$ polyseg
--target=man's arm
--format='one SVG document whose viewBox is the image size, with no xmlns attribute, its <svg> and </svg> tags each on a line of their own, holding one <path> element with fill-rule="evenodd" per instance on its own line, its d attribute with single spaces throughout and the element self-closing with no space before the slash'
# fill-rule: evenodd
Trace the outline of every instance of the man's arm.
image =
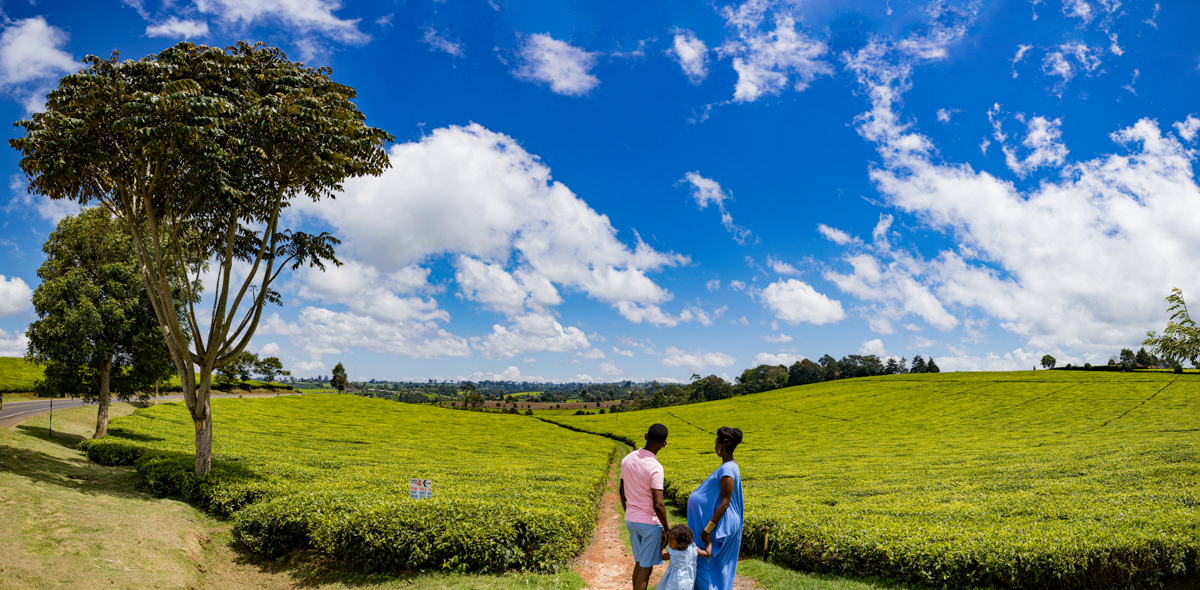
<svg viewBox="0 0 1200 590">
<path fill-rule="evenodd" d="M 663 497 L 663 490 L 659 489 L 652 489 L 653 508 L 655 513 L 663 527 L 663 546 L 665 547 L 667 540 L 667 531 L 670 527 L 668 521 L 667 514 Z"/>
<path fill-rule="evenodd" d="M 627 510 L 627 501 L 625 493 L 623 479 L 619 480 L 619 494 L 623 512 Z"/>
</svg>

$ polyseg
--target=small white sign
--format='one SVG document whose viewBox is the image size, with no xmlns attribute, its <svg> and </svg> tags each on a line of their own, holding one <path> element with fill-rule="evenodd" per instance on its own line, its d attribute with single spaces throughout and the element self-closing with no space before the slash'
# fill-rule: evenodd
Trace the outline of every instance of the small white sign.
<svg viewBox="0 0 1200 590">
<path fill-rule="evenodd" d="M 432 480 L 426 479 L 410 478 L 410 499 L 428 499 L 432 497 Z"/>
</svg>

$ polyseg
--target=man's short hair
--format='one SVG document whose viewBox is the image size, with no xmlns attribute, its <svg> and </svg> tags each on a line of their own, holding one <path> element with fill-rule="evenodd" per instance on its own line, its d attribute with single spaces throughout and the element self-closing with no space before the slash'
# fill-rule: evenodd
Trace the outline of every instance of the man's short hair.
<svg viewBox="0 0 1200 590">
<path fill-rule="evenodd" d="M 650 426 L 646 435 L 647 440 L 651 442 L 663 442 L 667 441 L 668 431 L 667 426 L 657 423 Z"/>
</svg>

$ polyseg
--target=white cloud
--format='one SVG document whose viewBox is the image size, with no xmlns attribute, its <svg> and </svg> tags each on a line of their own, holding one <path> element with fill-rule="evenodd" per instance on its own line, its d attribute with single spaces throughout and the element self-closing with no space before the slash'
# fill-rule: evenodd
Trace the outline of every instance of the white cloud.
<svg viewBox="0 0 1200 590">
<path fill-rule="evenodd" d="M 696 313 L 673 315 L 659 308 L 673 296 L 647 276 L 648 272 L 689 262 L 688 257 L 656 251 L 639 239 L 633 247 L 621 242 L 607 217 L 596 212 L 561 183 L 551 181 L 549 168 L 509 137 L 475 125 L 437 129 L 419 141 L 391 146 L 389 153 L 393 167 L 380 176 L 350 179 L 338 199 L 298 203 L 295 210 L 330 223 L 345 240 L 342 251 L 356 252 L 360 262 L 383 278 L 438 255 L 454 254 L 461 296 L 509 316 L 540 315 L 561 301 L 556 285 L 583 293 L 615 308 L 628 320 L 668 326 L 699 318 Z M 350 280 L 340 282 L 351 291 L 360 288 Z M 505 268 L 501 261 L 515 261 L 515 268 Z"/>
<path fill-rule="evenodd" d="M 1157 30 L 1158 28 L 1156 20 L 1161 8 L 1159 3 L 1154 3 L 1153 8 L 1152 15 L 1147 19 L 1143 22 L 1148 25 Z"/>
<path fill-rule="evenodd" d="M 1110 33 L 1109 36 L 1111 44 L 1110 43 L 1109 51 L 1115 55 L 1119 56 L 1123 55 L 1124 51 L 1118 44 L 1118 35 L 1115 33 Z"/>
<path fill-rule="evenodd" d="M 872 340 L 864 341 L 858 350 L 858 354 L 863 355 L 874 355 L 881 358 L 886 356 L 887 354 L 881 339 L 874 339 Z"/>
<path fill-rule="evenodd" d="M 573 352 L 589 348 L 590 344 L 582 330 L 574 326 L 564 327 L 551 316 L 532 313 L 514 318 L 511 326 L 494 325 L 492 333 L 475 345 L 486 358 L 493 359 L 509 358 L 521 354 L 544 351 L 559 352 Z"/>
<path fill-rule="evenodd" d="M 597 348 L 591 348 L 580 352 L 576 352 L 575 355 L 582 358 L 595 359 L 601 359 L 606 358 L 605 353 Z"/>
<path fill-rule="evenodd" d="M 749 326 L 749 320 L 745 315 L 736 320 L 731 320 L 729 323 L 744 326 Z"/>
<path fill-rule="evenodd" d="M 600 365 L 600 369 L 602 374 L 609 376 L 621 376 L 624 372 L 615 366 L 615 364 L 611 362 L 605 362 Z"/>
<path fill-rule="evenodd" d="M 710 366 L 723 367 L 731 366 L 736 362 L 736 358 L 726 354 L 713 352 L 708 353 L 700 352 L 685 351 L 675 347 L 668 347 L 662 359 L 662 363 L 667 366 L 688 367 L 694 371 L 699 372 Z"/>
<path fill-rule="evenodd" d="M 825 295 L 818 292 L 810 285 L 797 279 L 788 279 L 784 281 L 778 281 L 770 284 L 760 293 L 765 306 L 772 311 L 777 318 L 793 325 L 803 322 L 821 325 L 842 320 L 845 316 L 840 302 L 829 298 Z"/>
<path fill-rule="evenodd" d="M 735 241 L 740 244 L 744 244 L 751 235 L 750 230 L 736 225 L 725 207 L 725 200 L 731 198 L 721 187 L 719 183 L 714 180 L 702 176 L 697 172 L 688 172 L 680 182 L 686 181 L 692 185 L 692 197 L 702 211 L 710 204 L 715 204 L 720 212 L 722 224 L 728 232 L 732 233 Z"/>
<path fill-rule="evenodd" d="M 1046 166 L 1063 166 L 1069 151 L 1061 140 L 1061 119 L 1050 120 L 1037 115 L 1026 122 L 1019 112 L 1016 117 L 1027 124 L 1027 133 L 1021 144 L 1029 151 L 1023 159 L 1017 154 L 1017 150 L 1003 143 L 1001 148 L 1005 156 L 1006 165 L 1019 177 L 1024 178 L 1038 168 Z"/>
<path fill-rule="evenodd" d="M 971 355 L 963 351 L 959 351 L 953 356 L 935 357 L 935 361 L 942 372 L 957 371 L 1005 371 L 1041 369 L 1040 359 L 1046 352 L 1032 352 L 1019 348 L 1011 352 L 1004 353 L 1003 356 L 990 352 L 982 356 Z M 1054 355 L 1062 366 L 1069 362 L 1083 362 L 1078 358 L 1063 354 L 1056 351 Z"/>
<path fill-rule="evenodd" d="M 943 108 L 939 108 L 936 112 L 936 116 L 938 121 L 942 123 L 949 123 L 953 114 L 960 112 L 958 109 L 952 109 L 948 110 Z"/>
<path fill-rule="evenodd" d="M 703 41 L 697 38 L 693 32 L 688 30 L 677 30 L 674 35 L 672 49 L 667 50 L 679 64 L 689 79 L 694 84 L 698 84 L 704 80 L 708 73 L 707 66 L 707 47 Z"/>
<path fill-rule="evenodd" d="M 263 345 L 259 352 L 260 355 L 269 356 L 276 355 L 280 352 L 281 348 L 276 342 L 270 342 L 264 345 Z"/>
<path fill-rule="evenodd" d="M 425 358 L 438 358 L 442 356 L 466 357 L 472 355 L 467 340 L 449 333 L 439 327 L 436 321 L 403 320 L 395 321 L 381 321 L 375 317 L 349 312 L 339 312 L 312 306 L 304 308 L 295 323 L 288 323 L 275 314 L 260 323 L 258 334 L 276 334 L 288 337 L 294 345 L 311 355 L 313 360 L 319 360 L 326 355 L 343 353 L 350 347 L 354 346 L 380 353 Z"/>
<path fill-rule="evenodd" d="M 1064 0 L 1062 10 L 1064 15 L 1071 17 L 1078 18 L 1086 25 L 1094 18 L 1094 12 L 1092 7 L 1086 0 Z"/>
<path fill-rule="evenodd" d="M 1173 125 L 1180 137 L 1187 142 L 1191 142 L 1196 138 L 1198 130 L 1200 130 L 1200 119 L 1193 115 L 1189 114 L 1187 118 L 1183 121 L 1174 123 Z"/>
<path fill-rule="evenodd" d="M 424 28 L 423 42 L 430 46 L 430 51 L 441 51 L 460 58 L 466 54 L 462 43 L 450 39 L 447 34 L 432 26 L 428 26 Z"/>
<path fill-rule="evenodd" d="M 509 366 L 507 369 L 499 373 L 477 371 L 467 376 L 461 376 L 456 379 L 459 381 L 503 381 L 526 382 L 547 382 L 547 380 L 541 377 L 522 375 L 517 366 Z"/>
<path fill-rule="evenodd" d="M 530 357 L 522 359 L 522 362 L 529 364 L 536 363 L 537 359 L 533 357 Z"/>
<path fill-rule="evenodd" d="M 706 282 L 706 286 L 707 290 L 711 292 L 720 289 L 720 280 L 714 279 Z"/>
<path fill-rule="evenodd" d="M 1018 73 L 1016 70 L 1016 65 L 1025 59 L 1025 57 L 1029 50 L 1032 49 L 1032 45 L 1024 44 L 1019 44 L 1016 52 L 1013 58 L 1010 60 L 1012 64 L 1012 76 L 1014 79 L 1018 77 Z"/>
<path fill-rule="evenodd" d="M 28 113 L 39 111 L 44 107 L 44 96 L 57 82 L 60 77 L 81 68 L 81 64 L 63 49 L 68 40 L 68 35 L 60 29 L 49 25 L 43 17 L 37 17 L 9 22 L 0 33 L 0 90 L 22 103 Z"/>
<path fill-rule="evenodd" d="M 15 331 L 10 335 L 0 328 L 0 357 L 23 357 L 28 350 L 28 339 L 25 333 Z"/>
<path fill-rule="evenodd" d="M 759 28 L 762 20 L 761 13 L 755 21 L 727 6 L 724 12 L 728 24 L 735 28 L 738 38 L 728 40 L 719 49 L 721 56 L 733 56 L 733 66 L 738 75 L 733 98 L 734 102 L 752 102 L 765 95 L 776 95 L 790 87 L 796 91 L 804 91 L 817 76 L 834 74 L 831 65 L 820 58 L 828 52 L 827 45 L 797 30 L 795 20 L 789 16 L 780 16 L 776 19 L 774 31 L 763 31 Z"/>
<path fill-rule="evenodd" d="M 1200 217 L 1200 190 L 1193 175 L 1193 153 L 1147 118 L 1109 135 L 1120 152 L 1064 165 L 1063 175 L 1024 191 L 984 171 L 975 171 L 969 164 L 943 161 L 928 138 L 910 130 L 897 113 L 900 96 L 908 88 L 911 65 L 878 48 L 873 54 L 860 54 L 856 72 L 872 107 L 857 119 L 859 134 L 875 144 L 883 163 L 870 174 L 886 201 L 930 228 L 946 232 L 956 243 L 929 260 L 893 247 L 889 271 L 903 274 L 933 296 L 938 305 L 980 309 L 1000 327 L 1026 340 L 1025 350 L 1064 347 L 1088 351 L 1109 350 L 1141 340 L 1145 329 L 1166 324 L 1162 298 L 1175 286 L 1187 292 L 1200 291 L 1200 282 L 1189 263 L 1200 246 L 1200 228 L 1190 221 Z"/>
<path fill-rule="evenodd" d="M 845 245 L 849 243 L 858 241 L 858 239 L 851 236 L 847 233 L 841 230 L 822 224 L 818 224 L 818 231 L 826 238 L 840 245 Z"/>
<path fill-rule="evenodd" d="M 629 357 L 633 357 L 635 353 L 631 350 L 623 350 L 618 348 L 617 346 L 612 347 L 612 351 L 614 354 Z"/>
<path fill-rule="evenodd" d="M 176 17 L 171 17 L 156 25 L 147 26 L 145 33 L 150 38 L 163 37 L 183 40 L 209 36 L 209 28 L 207 22 L 187 19 L 182 20 Z"/>
<path fill-rule="evenodd" d="M 325 369 L 328 368 L 326 364 L 320 361 L 301 361 L 293 364 L 294 369 L 299 372 L 302 371 L 307 373 Z"/>
<path fill-rule="evenodd" d="M 770 255 L 767 256 L 767 265 L 771 267 L 776 273 L 783 275 L 796 275 L 800 273 L 796 268 L 789 264 L 774 258 Z"/>
<path fill-rule="evenodd" d="M 1056 50 L 1048 52 L 1042 62 L 1042 71 L 1047 75 L 1061 78 L 1054 87 L 1054 92 L 1060 95 L 1068 82 L 1080 73 L 1092 74 L 1101 66 L 1100 56 L 1104 53 L 1102 48 L 1092 48 L 1082 43 L 1067 43 L 1058 46 Z"/>
<path fill-rule="evenodd" d="M 519 55 L 519 66 L 512 72 L 516 77 L 530 81 L 548 84 L 554 93 L 572 96 L 580 96 L 586 94 L 601 82 L 589 72 L 594 67 L 596 59 L 595 55 L 565 42 L 554 39 L 547 34 L 534 34 L 525 37 Z"/>
<path fill-rule="evenodd" d="M 7 213 L 22 207 L 36 212 L 38 216 L 56 225 L 66 216 L 76 214 L 81 208 L 77 203 L 69 199 L 52 199 L 40 194 L 31 194 L 28 190 L 27 182 L 23 174 L 15 174 L 10 177 L 9 188 L 13 195 L 8 205 L 4 209 Z"/>
<path fill-rule="evenodd" d="M 754 366 L 765 365 L 782 365 L 786 367 L 808 358 L 802 355 L 787 353 L 780 353 L 776 354 L 763 352 L 756 355 L 754 361 Z"/>
<path fill-rule="evenodd" d="M 730 288 L 736 291 L 744 291 L 746 288 L 746 283 L 736 280 L 730 280 Z"/>
<path fill-rule="evenodd" d="M 931 339 L 919 336 L 915 336 L 912 340 L 912 346 L 919 349 L 924 348 L 928 348 L 936 345 L 938 343 Z"/>
<path fill-rule="evenodd" d="M 765 341 L 773 343 L 784 343 L 791 342 L 794 338 L 790 336 L 785 334 L 780 334 L 776 335 L 769 335 L 762 337 Z"/>
<path fill-rule="evenodd" d="M 274 25 L 302 36 L 301 41 L 307 41 L 307 51 L 311 53 L 313 44 L 311 35 L 317 34 L 334 41 L 354 45 L 361 45 L 370 41 L 370 36 L 360 31 L 357 26 L 361 19 L 340 19 L 332 13 L 343 8 L 338 0 L 195 0 L 195 7 L 200 13 L 214 16 L 226 25 L 235 28 L 246 28 L 257 25 Z"/>
<path fill-rule="evenodd" d="M 31 308 L 32 289 L 19 277 L 6 278 L 4 275 L 0 275 L 0 317 L 10 316 L 22 313 Z"/>
</svg>

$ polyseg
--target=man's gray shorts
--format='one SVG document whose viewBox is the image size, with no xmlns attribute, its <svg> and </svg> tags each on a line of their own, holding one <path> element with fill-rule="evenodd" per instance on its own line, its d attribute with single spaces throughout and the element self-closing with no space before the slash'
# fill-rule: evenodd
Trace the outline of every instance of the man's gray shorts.
<svg viewBox="0 0 1200 590">
<path fill-rule="evenodd" d="M 663 526 L 653 524 L 631 522 L 627 521 L 626 526 L 629 533 L 633 554 L 638 564 L 643 567 L 651 567 L 663 563 L 661 556 Z"/>
</svg>

